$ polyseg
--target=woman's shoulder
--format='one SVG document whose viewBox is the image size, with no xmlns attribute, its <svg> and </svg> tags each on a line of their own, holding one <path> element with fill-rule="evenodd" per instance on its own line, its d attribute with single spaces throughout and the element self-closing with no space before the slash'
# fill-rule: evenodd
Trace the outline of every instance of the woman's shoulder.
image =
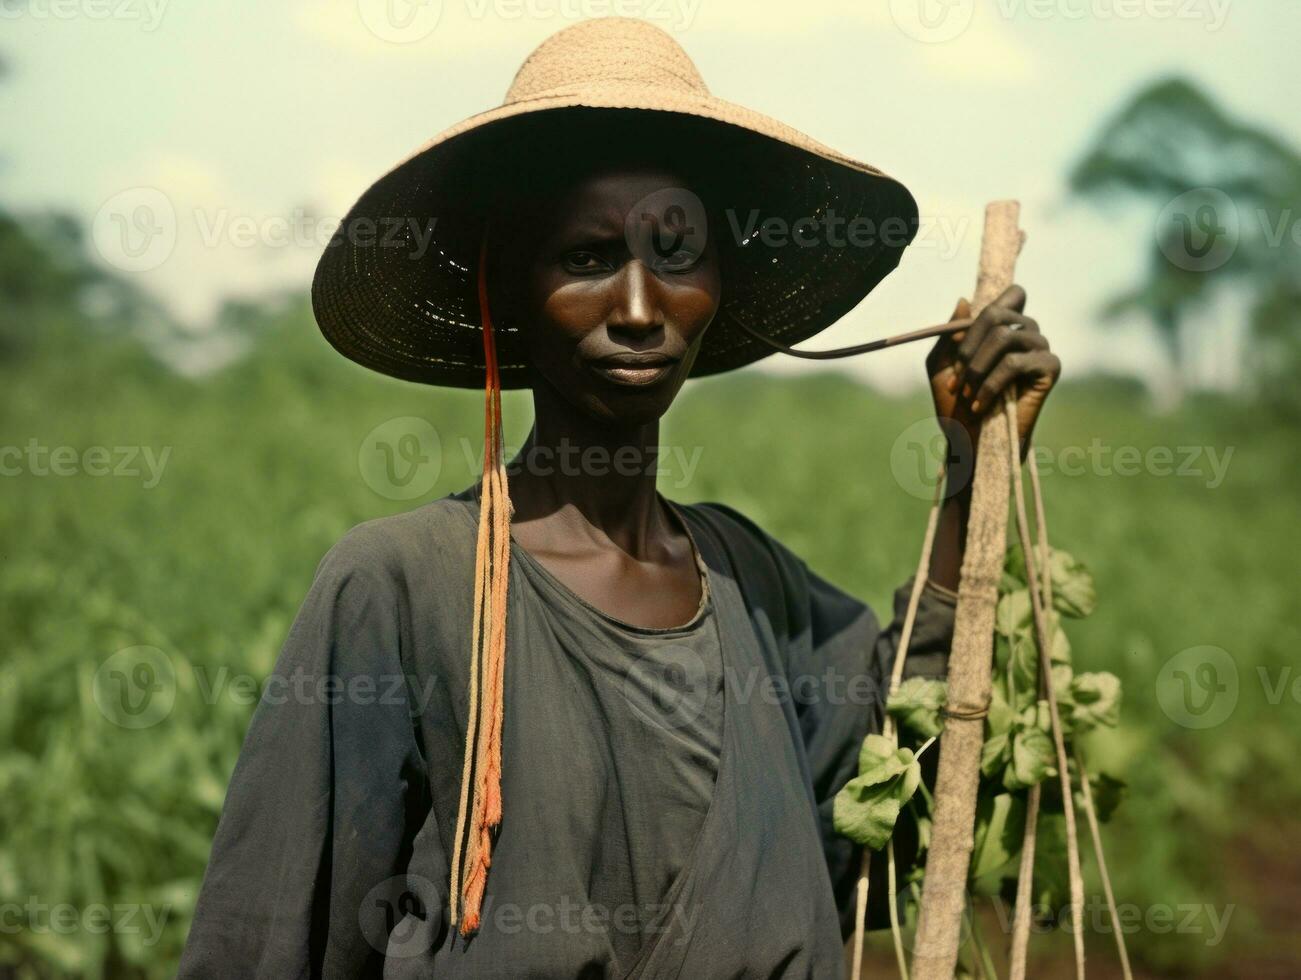
<svg viewBox="0 0 1301 980">
<path fill-rule="evenodd" d="M 407 511 L 365 521 L 348 530 L 325 555 L 318 566 L 317 575 L 358 577 L 378 585 L 395 585 L 461 570 L 468 556 L 472 560 L 476 536 L 475 504 L 461 494 L 453 494 Z"/>
<path fill-rule="evenodd" d="M 689 504 L 674 503 L 677 508 L 707 527 L 722 540 L 729 550 L 745 553 L 775 554 L 778 558 L 795 557 L 793 553 L 772 535 L 762 528 L 758 522 L 734 506 L 716 501 L 708 501 Z"/>
<path fill-rule="evenodd" d="M 734 506 L 715 501 L 676 505 L 694 525 L 694 530 L 702 530 L 716 543 L 731 574 L 750 603 L 767 607 L 774 604 L 783 605 L 805 592 L 808 570 L 806 563 L 761 526 L 759 522 Z"/>
</svg>

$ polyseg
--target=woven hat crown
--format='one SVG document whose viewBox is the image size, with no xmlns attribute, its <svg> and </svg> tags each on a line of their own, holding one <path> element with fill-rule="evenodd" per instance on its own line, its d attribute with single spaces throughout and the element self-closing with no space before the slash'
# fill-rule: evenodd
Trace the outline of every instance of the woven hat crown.
<svg viewBox="0 0 1301 980">
<path fill-rule="evenodd" d="M 544 41 L 525 61 L 517 73 L 506 97 L 505 105 L 563 92 L 578 92 L 594 86 L 609 91 L 611 86 L 652 87 L 708 96 L 708 89 L 696 67 L 681 46 L 664 30 L 647 22 L 628 18 L 611 17 L 584 21 L 563 30 Z"/>
</svg>

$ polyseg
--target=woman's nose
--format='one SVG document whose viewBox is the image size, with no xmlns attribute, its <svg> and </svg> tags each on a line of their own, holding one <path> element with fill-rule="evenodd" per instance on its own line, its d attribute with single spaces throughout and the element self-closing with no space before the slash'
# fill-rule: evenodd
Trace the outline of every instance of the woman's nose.
<svg viewBox="0 0 1301 980">
<path fill-rule="evenodd" d="M 655 289 L 655 276 L 640 260 L 632 259 L 617 274 L 612 284 L 615 290 L 614 303 L 607 321 L 607 328 L 614 334 L 621 334 L 630 339 L 642 338 L 662 328 L 664 324 Z"/>
</svg>

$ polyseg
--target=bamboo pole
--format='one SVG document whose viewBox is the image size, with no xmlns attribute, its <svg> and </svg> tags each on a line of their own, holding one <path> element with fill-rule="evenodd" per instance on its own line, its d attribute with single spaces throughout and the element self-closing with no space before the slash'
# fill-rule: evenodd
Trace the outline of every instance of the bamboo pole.
<svg viewBox="0 0 1301 980">
<path fill-rule="evenodd" d="M 955 975 L 971 853 L 980 760 L 990 696 L 995 608 L 1006 545 L 1010 480 L 1007 430 L 1001 412 L 990 411 L 981 428 L 949 666 L 946 714 L 935 793 L 936 804 L 915 946 L 913 980 L 950 980 Z M 1023 238 L 1018 226 L 1019 203 L 1001 200 L 987 207 L 974 305 L 977 314 L 1011 285 L 1015 264 Z"/>
</svg>

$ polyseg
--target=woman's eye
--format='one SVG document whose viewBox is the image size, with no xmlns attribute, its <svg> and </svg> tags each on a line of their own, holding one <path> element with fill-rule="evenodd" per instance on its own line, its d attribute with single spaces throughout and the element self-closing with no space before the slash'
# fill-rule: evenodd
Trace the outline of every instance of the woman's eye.
<svg viewBox="0 0 1301 980">
<path fill-rule="evenodd" d="M 568 271 L 576 273 L 591 273 L 604 270 L 608 265 L 596 253 L 580 250 L 566 253 L 563 259 L 563 264 Z"/>
</svg>

